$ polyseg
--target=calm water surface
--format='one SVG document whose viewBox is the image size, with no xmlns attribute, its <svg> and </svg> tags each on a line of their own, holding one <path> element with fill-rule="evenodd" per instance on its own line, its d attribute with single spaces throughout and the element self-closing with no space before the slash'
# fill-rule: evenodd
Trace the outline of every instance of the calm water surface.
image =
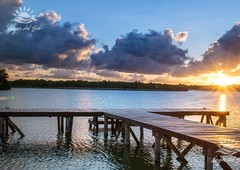
<svg viewBox="0 0 240 170">
<path fill-rule="evenodd" d="M 153 155 L 152 144 L 154 140 L 151 131 L 146 130 L 144 135 L 143 146 L 139 147 L 132 140 L 130 148 L 126 148 L 122 142 L 121 137 L 111 137 L 106 141 L 103 140 L 103 131 L 101 129 L 98 135 L 88 130 L 87 118 L 74 118 L 73 137 L 68 140 L 61 136 L 57 136 L 57 129 L 56 118 L 11 118 L 21 129 L 25 133 L 26 137 L 22 138 L 16 133 L 10 135 L 7 141 L 2 141 L 0 148 L 0 169 L 95 169 L 156 169 L 176 169 L 181 165 L 176 159 L 176 155 L 170 151 L 163 145 L 161 151 L 161 162 L 160 166 L 153 163 Z M 200 91 L 178 92 L 138 91 L 89 90 L 70 90 L 48 89 L 20 89 L 16 88 L 9 91 L 0 91 L 0 107 L 23 108 L 65 108 L 104 109 L 115 108 L 119 109 L 128 108 L 128 109 L 135 108 L 153 109 L 162 108 L 200 108 L 225 109 L 230 111 L 230 115 L 227 119 L 227 127 L 240 129 L 240 93 L 236 92 L 204 92 Z M 186 157 L 189 162 L 183 169 L 204 169 L 204 158 L 200 147 L 194 147 Z M 232 158 L 225 158 L 234 169 L 240 169 L 240 159 Z M 200 117 L 189 117 L 188 119 L 199 121 Z M 185 148 L 185 143 L 181 142 L 178 147 Z M 214 161 L 214 168 L 219 169 L 218 165 Z M 133 128 L 138 136 L 138 129 Z"/>
</svg>

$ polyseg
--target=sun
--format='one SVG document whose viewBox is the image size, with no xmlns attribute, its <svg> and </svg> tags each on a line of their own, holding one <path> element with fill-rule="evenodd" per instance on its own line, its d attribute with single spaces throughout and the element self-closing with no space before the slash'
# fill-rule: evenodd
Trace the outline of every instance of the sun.
<svg viewBox="0 0 240 170">
<path fill-rule="evenodd" d="M 221 75 L 218 77 L 216 77 L 213 81 L 214 84 L 221 86 L 228 86 L 234 84 L 235 82 L 234 78 L 226 76 L 227 75 Z"/>
</svg>

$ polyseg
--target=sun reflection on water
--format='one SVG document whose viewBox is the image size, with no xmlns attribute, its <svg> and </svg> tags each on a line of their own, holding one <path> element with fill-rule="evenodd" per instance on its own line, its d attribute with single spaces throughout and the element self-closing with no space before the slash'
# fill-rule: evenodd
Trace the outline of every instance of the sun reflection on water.
<svg viewBox="0 0 240 170">
<path fill-rule="evenodd" d="M 219 110 L 222 111 L 226 111 L 226 95 L 224 94 L 222 94 L 219 99 Z"/>
</svg>

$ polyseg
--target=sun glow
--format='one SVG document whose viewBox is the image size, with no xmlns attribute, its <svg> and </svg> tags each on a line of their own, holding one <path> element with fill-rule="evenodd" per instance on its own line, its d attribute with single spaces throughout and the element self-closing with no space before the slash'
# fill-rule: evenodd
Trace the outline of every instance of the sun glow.
<svg viewBox="0 0 240 170">
<path fill-rule="evenodd" d="M 226 86 L 234 84 L 235 82 L 234 78 L 226 76 L 227 75 L 221 74 L 217 77 L 215 78 L 213 78 L 212 82 L 217 85 L 224 86 Z"/>
</svg>

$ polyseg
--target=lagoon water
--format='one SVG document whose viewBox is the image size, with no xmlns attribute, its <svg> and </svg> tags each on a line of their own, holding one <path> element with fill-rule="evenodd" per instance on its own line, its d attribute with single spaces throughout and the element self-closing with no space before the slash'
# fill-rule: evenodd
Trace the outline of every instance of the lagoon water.
<svg viewBox="0 0 240 170">
<path fill-rule="evenodd" d="M 67 140 L 63 137 L 57 135 L 57 125 L 56 118 L 11 118 L 20 128 L 27 135 L 21 139 L 17 133 L 10 135 L 7 141 L 1 141 L 0 146 L 0 169 L 84 169 L 88 170 L 115 169 L 176 169 L 181 165 L 176 159 L 176 154 L 169 150 L 163 145 L 161 151 L 161 165 L 154 165 L 152 144 L 154 140 L 151 131 L 146 130 L 144 135 L 143 146 L 137 147 L 134 141 L 131 141 L 131 148 L 126 148 L 122 142 L 121 137 L 111 137 L 106 141 L 104 141 L 102 128 L 97 135 L 88 129 L 87 118 L 74 118 L 73 133 L 71 140 Z M 240 92 L 212 92 L 200 91 L 178 92 L 144 91 L 99 90 L 76 90 L 54 89 L 25 89 L 15 88 L 9 91 L 0 91 L 0 107 L 21 108 L 64 108 L 103 109 L 110 108 L 114 109 L 149 108 L 153 109 L 162 108 L 206 108 L 226 110 L 230 110 L 230 116 L 227 117 L 227 127 L 240 129 Z M 204 159 L 201 147 L 194 147 L 186 157 L 189 162 L 183 169 L 204 169 Z M 234 169 L 240 169 L 240 159 L 232 158 L 225 158 Z M 194 121 L 199 121 L 200 117 L 187 117 Z M 219 170 L 219 166 L 214 161 L 214 168 Z M 178 147 L 184 147 L 185 143 L 181 142 Z M 138 128 L 133 128 L 138 136 Z"/>
</svg>

